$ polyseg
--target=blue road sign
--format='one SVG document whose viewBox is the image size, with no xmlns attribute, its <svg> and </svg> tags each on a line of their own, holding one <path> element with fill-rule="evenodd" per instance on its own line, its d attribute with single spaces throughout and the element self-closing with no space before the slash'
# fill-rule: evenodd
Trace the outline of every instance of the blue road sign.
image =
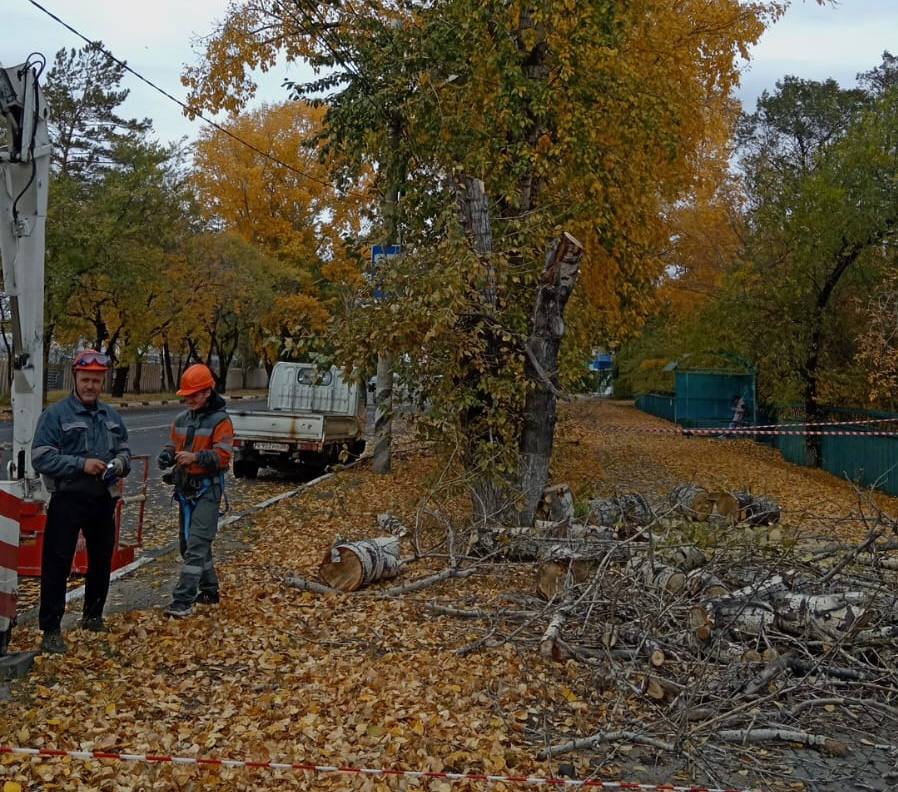
<svg viewBox="0 0 898 792">
<path fill-rule="evenodd" d="M 384 299 L 384 294 L 378 285 L 377 272 L 378 267 L 383 265 L 388 258 L 399 256 L 401 253 L 401 246 L 397 245 L 376 245 L 372 247 L 372 256 L 371 260 L 372 268 L 372 277 L 375 282 L 373 295 L 376 300 L 380 300 Z"/>
</svg>

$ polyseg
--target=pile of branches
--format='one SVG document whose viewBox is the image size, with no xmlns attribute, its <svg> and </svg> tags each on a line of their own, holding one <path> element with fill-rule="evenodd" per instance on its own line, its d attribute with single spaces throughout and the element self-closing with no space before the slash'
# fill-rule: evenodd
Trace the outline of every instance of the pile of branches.
<svg viewBox="0 0 898 792">
<path fill-rule="evenodd" d="M 507 556 L 518 561 L 532 553 L 536 571 L 535 592 L 511 594 L 499 608 L 463 608 L 446 602 L 429 604 L 435 613 L 484 621 L 484 637 L 458 651 L 464 653 L 512 642 L 553 660 L 580 663 L 591 686 L 619 693 L 622 701 L 639 697 L 646 705 L 634 720 L 632 707 L 620 706 L 630 720 L 626 725 L 609 721 L 603 730 L 588 735 L 571 735 L 560 713 L 554 725 L 550 717 L 532 737 L 543 744 L 542 758 L 615 743 L 640 744 L 693 759 L 758 743 L 803 744 L 834 756 L 844 756 L 862 744 L 895 751 L 881 735 L 898 734 L 898 547 L 895 524 L 882 512 L 868 519 L 869 535 L 860 546 L 805 544 L 760 546 L 746 525 L 778 522 L 781 512 L 774 501 L 734 492 L 724 497 L 687 485 L 674 490 L 665 504 L 650 505 L 641 495 L 630 495 L 592 504 L 590 516 L 608 524 L 574 523 L 570 514 L 510 540 Z M 719 512 L 717 540 L 700 547 L 687 541 L 697 518 L 713 523 Z"/>
</svg>

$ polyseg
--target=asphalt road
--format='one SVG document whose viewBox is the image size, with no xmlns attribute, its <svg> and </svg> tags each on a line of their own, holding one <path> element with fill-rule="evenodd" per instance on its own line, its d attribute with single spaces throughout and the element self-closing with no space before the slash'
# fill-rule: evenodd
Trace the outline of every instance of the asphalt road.
<svg viewBox="0 0 898 792">
<path fill-rule="evenodd" d="M 171 424 L 175 416 L 184 408 L 177 405 L 172 406 L 146 407 L 124 410 L 120 412 L 128 430 L 130 447 L 134 456 L 145 455 L 149 457 L 150 496 L 149 505 L 162 506 L 168 503 L 170 496 L 169 488 L 160 484 L 161 473 L 155 463 L 155 458 L 168 438 Z M 265 399 L 235 401 L 233 409 L 264 409 L 266 404 Z M 12 439 L 12 422 L 8 420 L 0 421 L 0 443 L 10 443 Z M 133 475 L 135 479 L 143 474 L 139 464 L 134 464 Z M 3 463 L 9 458 L 5 454 Z"/>
<path fill-rule="evenodd" d="M 185 408 L 178 405 L 173 406 L 145 407 L 119 411 L 129 432 L 129 441 L 133 455 L 149 455 L 155 457 L 168 437 L 171 424 L 175 416 Z M 265 408 L 265 398 L 255 400 L 242 400 L 235 403 L 234 408 L 256 410 Z M 0 443 L 9 443 L 12 439 L 12 422 L 4 419 L 0 424 Z M 154 478 L 159 478 L 158 470 L 155 470 Z"/>
</svg>

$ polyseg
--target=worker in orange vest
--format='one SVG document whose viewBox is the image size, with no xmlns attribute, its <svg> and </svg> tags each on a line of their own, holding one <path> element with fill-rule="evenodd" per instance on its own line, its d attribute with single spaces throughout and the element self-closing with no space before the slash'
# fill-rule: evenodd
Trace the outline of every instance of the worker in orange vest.
<svg viewBox="0 0 898 792">
<path fill-rule="evenodd" d="M 171 429 L 170 440 L 159 455 L 158 462 L 161 469 L 174 468 L 163 479 L 174 485 L 174 493 L 180 507 L 179 531 L 180 549 L 183 562 L 179 579 L 173 593 L 172 601 L 165 611 L 168 616 L 182 618 L 191 615 L 194 603 L 216 604 L 220 601 L 219 582 L 213 565 L 212 546 L 217 530 L 220 506 L 224 491 L 224 476 L 229 467 L 233 451 L 233 427 L 225 408 L 225 400 L 214 391 L 215 380 L 211 371 L 206 365 L 196 364 L 187 368 L 183 374 L 177 395 L 182 398 L 188 408 L 177 416 Z"/>
</svg>

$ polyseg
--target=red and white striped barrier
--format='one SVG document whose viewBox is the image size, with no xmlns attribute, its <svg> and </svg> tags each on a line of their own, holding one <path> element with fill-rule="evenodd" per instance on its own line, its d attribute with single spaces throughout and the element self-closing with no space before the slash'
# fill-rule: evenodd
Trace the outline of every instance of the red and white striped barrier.
<svg viewBox="0 0 898 792">
<path fill-rule="evenodd" d="M 600 428 L 599 432 L 637 433 L 669 435 L 727 437 L 732 435 L 771 436 L 817 436 L 826 437 L 830 436 L 847 437 L 885 437 L 898 438 L 898 432 L 874 431 L 851 431 L 797 430 L 765 429 L 757 427 L 752 427 L 735 429 L 723 428 L 662 428 L 642 426 L 607 425 Z"/>
<path fill-rule="evenodd" d="M 752 428 L 758 429 L 778 429 L 783 428 L 806 427 L 846 426 L 867 425 L 885 423 L 894 423 L 898 422 L 898 417 L 894 418 L 882 418 L 858 420 L 835 421 L 825 422 L 800 422 L 757 425 Z"/>
<path fill-rule="evenodd" d="M 98 751 L 69 751 L 45 748 L 30 748 L 0 745 L 0 755 L 7 754 L 46 758 L 63 757 L 80 760 L 106 760 L 135 763 L 191 765 L 205 767 L 239 768 L 294 771 L 325 775 L 332 774 L 379 777 L 398 777 L 421 780 L 439 779 L 454 783 L 470 782 L 489 783 L 501 783 L 536 786 L 571 787 L 612 790 L 629 790 L 635 792 L 750 792 L 744 789 L 645 783 L 591 779 L 576 779 L 547 776 L 520 776 L 473 773 L 457 773 L 441 771 L 420 771 L 384 768 L 326 765 L 307 763 L 244 760 L 203 757 L 184 757 L 156 754 L 135 754 Z"/>
</svg>

